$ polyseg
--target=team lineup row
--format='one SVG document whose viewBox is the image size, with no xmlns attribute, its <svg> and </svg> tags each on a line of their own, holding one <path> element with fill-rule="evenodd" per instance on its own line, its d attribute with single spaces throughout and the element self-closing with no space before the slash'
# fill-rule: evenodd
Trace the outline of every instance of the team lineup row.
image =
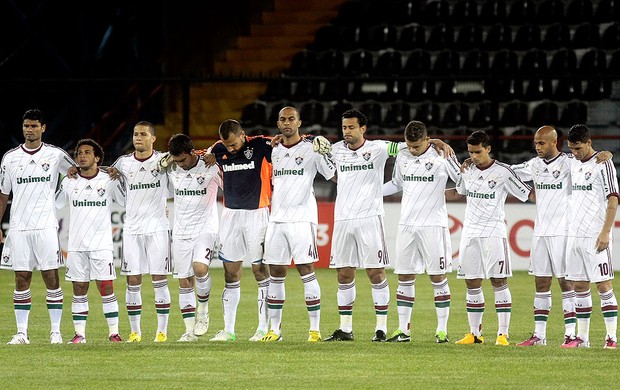
<svg viewBox="0 0 620 390">
<path fill-rule="evenodd" d="M 566 348 L 589 347 L 589 328 L 592 305 L 590 283 L 596 284 L 606 329 L 604 347 L 616 349 L 617 301 L 611 283 L 613 278 L 611 232 L 618 202 L 618 185 L 615 168 L 608 154 L 594 151 L 587 126 L 575 124 L 568 133 L 569 155 L 558 151 L 557 131 L 548 125 L 537 130 L 534 142 L 538 157 L 513 167 L 492 159 L 489 135 L 477 130 L 466 141 L 470 158 L 461 165 L 444 142 L 429 139 L 424 123 L 412 121 L 404 129 L 404 143 L 364 139 L 368 119 L 356 109 L 342 114 L 343 140 L 332 145 L 323 137 L 302 137 L 298 110 L 293 107 L 283 107 L 276 123 L 281 134 L 274 138 L 246 136 L 240 124 L 232 119 L 222 122 L 219 129 L 220 140 L 206 151 L 196 151 L 189 137 L 179 133 L 170 139 L 167 153 L 154 151 L 155 129 L 151 122 L 138 122 L 133 129 L 134 152 L 117 159 L 109 169 L 100 169 L 104 150 L 90 138 L 78 141 L 74 160 L 60 148 L 41 142 L 46 123 L 40 110 L 28 110 L 23 117 L 24 143 L 3 155 L 0 176 L 0 216 L 4 214 L 12 192 L 9 226 L 0 266 L 15 271 L 14 308 L 18 331 L 7 344 L 29 344 L 28 321 L 32 301 L 30 289 L 33 269 L 39 268 L 47 289 L 46 300 L 51 322 L 50 343 L 63 343 L 60 331 L 63 297 L 57 270 L 60 264 L 55 209 L 68 204 L 70 215 L 66 278 L 73 285 L 72 314 L 75 334 L 69 343 L 85 343 L 89 283 L 94 279 L 100 292 L 111 342 L 120 342 L 117 300 L 113 289 L 114 271 L 110 208 L 112 201 L 126 207 L 121 273 L 127 277 L 126 305 L 131 331 L 126 342 L 141 342 L 142 275 L 152 275 L 157 316 L 156 342 L 166 342 L 171 301 L 167 273 L 179 280 L 179 304 L 186 330 L 178 341 L 192 342 L 209 330 L 210 266 L 214 252 L 223 263 L 225 283 L 222 299 L 225 326 L 210 341 L 234 341 L 242 265 L 250 264 L 257 283 L 258 326 L 250 341 L 282 341 L 281 329 L 287 271 L 293 260 L 303 283 L 309 322 L 308 342 L 323 341 L 320 330 L 321 289 L 313 269 L 318 257 L 316 238 L 317 206 L 312 184 L 317 173 L 337 183 L 330 267 L 337 269 L 339 326 L 325 341 L 353 341 L 353 306 L 356 297 L 355 270 L 364 269 L 371 283 L 376 319 L 373 341 L 409 342 L 416 275 L 428 273 L 433 289 L 437 319 L 436 342 L 447 343 L 451 295 L 446 274 L 453 271 L 445 199 L 467 199 L 457 275 L 466 282 L 466 306 L 470 331 L 457 344 L 483 344 L 482 319 L 485 308 L 482 280 L 491 279 L 499 325 L 495 345 L 508 345 L 512 300 L 507 278 L 513 275 L 507 248 L 504 202 L 509 194 L 522 201 L 535 201 L 537 209 L 529 273 L 535 276 L 534 334 L 518 346 L 546 345 L 546 324 L 551 305 L 551 278 L 557 277 L 562 293 Z M 384 236 L 383 196 L 403 191 L 396 247 L 398 329 L 388 336 L 387 323 L 390 292 L 384 268 L 391 264 Z M 396 157 L 391 181 L 383 183 L 386 160 Z M 175 220 L 171 230 L 165 209 L 167 199 L 173 198 Z M 216 205 L 218 190 L 222 188 L 224 205 L 220 219 Z M 448 179 L 457 187 L 446 190 Z"/>
</svg>

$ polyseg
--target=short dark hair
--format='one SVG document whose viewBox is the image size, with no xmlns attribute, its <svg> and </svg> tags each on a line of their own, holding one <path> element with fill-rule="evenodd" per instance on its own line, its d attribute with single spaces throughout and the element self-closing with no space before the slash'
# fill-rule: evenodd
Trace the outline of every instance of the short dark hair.
<svg viewBox="0 0 620 390">
<path fill-rule="evenodd" d="M 583 124 L 576 124 L 571 127 L 568 133 L 567 138 L 569 142 L 574 143 L 584 143 L 591 139 L 589 130 L 587 126 Z"/>
<path fill-rule="evenodd" d="M 188 135 L 179 133 L 172 136 L 168 143 L 168 150 L 172 156 L 179 156 L 184 153 L 190 154 L 194 148 L 193 143 L 191 139 Z"/>
<path fill-rule="evenodd" d="M 82 139 L 77 142 L 75 149 L 75 157 L 77 157 L 78 150 L 80 146 L 85 145 L 89 145 L 93 147 L 95 157 L 99 157 L 99 162 L 102 163 L 104 158 L 104 152 L 102 147 L 95 141 L 92 139 L 88 138 L 86 139 Z"/>
<path fill-rule="evenodd" d="M 29 120 L 38 121 L 42 124 L 45 124 L 45 119 L 43 114 L 41 110 L 37 109 L 28 109 L 24 114 L 22 120 Z"/>
<path fill-rule="evenodd" d="M 427 137 L 427 129 L 424 123 L 419 121 L 413 120 L 415 121 L 410 121 L 407 125 L 405 129 L 404 136 L 407 141 L 414 142 Z"/>
<path fill-rule="evenodd" d="M 156 131 L 155 127 L 151 122 L 145 121 L 139 121 L 139 122 L 135 124 L 134 128 L 137 126 L 142 126 L 147 127 L 150 133 L 154 136 L 156 135 Z"/>
<path fill-rule="evenodd" d="M 220 124 L 218 132 L 221 138 L 225 140 L 229 138 L 232 133 L 238 135 L 243 130 L 240 123 L 233 119 L 227 119 Z"/>
<path fill-rule="evenodd" d="M 360 127 L 365 126 L 367 126 L 368 122 L 367 117 L 360 111 L 356 109 L 352 109 L 345 111 L 342 115 L 342 119 L 357 118 Z"/>
<path fill-rule="evenodd" d="M 490 146 L 490 139 L 486 132 L 482 131 L 479 130 L 472 133 L 467 139 L 467 144 L 472 145 L 481 145 L 486 148 L 486 147 Z"/>
</svg>

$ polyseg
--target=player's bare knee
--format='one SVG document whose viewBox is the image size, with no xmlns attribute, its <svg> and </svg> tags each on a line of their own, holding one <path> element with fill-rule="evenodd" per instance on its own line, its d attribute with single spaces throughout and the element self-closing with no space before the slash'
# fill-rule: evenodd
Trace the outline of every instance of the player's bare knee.
<svg viewBox="0 0 620 390">
<path fill-rule="evenodd" d="M 50 270 L 42 271 L 42 277 L 47 289 L 54 290 L 58 289 L 60 286 L 58 274 L 58 270 L 54 269 L 55 270 Z"/>
<path fill-rule="evenodd" d="M 491 283 L 493 287 L 497 288 L 505 286 L 508 284 L 507 279 L 508 278 L 490 278 Z"/>
<path fill-rule="evenodd" d="M 106 296 L 110 295 L 114 293 L 114 288 L 113 281 L 109 280 L 104 280 L 102 281 L 97 281 L 97 286 L 99 290 L 101 296 Z M 88 287 L 85 288 L 88 290 Z"/>
</svg>

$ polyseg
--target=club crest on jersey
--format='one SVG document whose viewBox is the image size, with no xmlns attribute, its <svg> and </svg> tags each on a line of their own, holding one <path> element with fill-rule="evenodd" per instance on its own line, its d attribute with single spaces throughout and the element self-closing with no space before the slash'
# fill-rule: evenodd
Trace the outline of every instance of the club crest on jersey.
<svg viewBox="0 0 620 390">
<path fill-rule="evenodd" d="M 425 166 L 426 170 L 430 170 L 433 166 L 433 163 L 432 162 L 429 162 L 425 163 Z"/>
<path fill-rule="evenodd" d="M 244 155 L 247 159 L 251 159 L 253 155 L 253 149 L 247 149 L 244 151 Z"/>
<path fill-rule="evenodd" d="M 203 184 L 205 180 L 204 176 L 197 176 L 196 179 L 198 183 L 198 184 L 202 185 Z"/>
<path fill-rule="evenodd" d="M 97 189 L 97 192 L 100 197 L 104 196 L 106 191 L 105 188 L 102 187 Z"/>
<path fill-rule="evenodd" d="M 8 255 L 4 255 L 2 259 L 3 263 L 9 263 L 10 259 L 10 256 Z"/>
<path fill-rule="evenodd" d="M 585 180 L 590 180 L 591 176 L 591 172 L 586 172 L 584 176 L 585 178 Z"/>
<path fill-rule="evenodd" d="M 552 173 L 552 174 L 554 178 L 558 178 L 560 175 L 560 171 L 556 170 L 555 169 Z"/>
<path fill-rule="evenodd" d="M 157 177 L 158 176 L 160 172 L 159 173 L 158 169 L 155 168 L 151 170 L 151 175 L 152 173 L 153 177 Z"/>
<path fill-rule="evenodd" d="M 371 153 L 369 152 L 364 152 L 362 155 L 362 156 L 367 162 L 371 157 Z"/>
<path fill-rule="evenodd" d="M 42 165 L 41 165 L 44 171 L 45 171 L 49 170 L 50 166 L 50 164 L 48 163 L 42 163 Z"/>
<path fill-rule="evenodd" d="M 295 158 L 295 161 L 297 165 L 301 165 L 299 164 L 303 163 L 303 157 L 299 156 Z"/>
<path fill-rule="evenodd" d="M 496 181 L 492 180 L 489 180 L 488 183 L 489 188 L 493 189 L 493 187 L 494 189 L 496 185 Z"/>
</svg>

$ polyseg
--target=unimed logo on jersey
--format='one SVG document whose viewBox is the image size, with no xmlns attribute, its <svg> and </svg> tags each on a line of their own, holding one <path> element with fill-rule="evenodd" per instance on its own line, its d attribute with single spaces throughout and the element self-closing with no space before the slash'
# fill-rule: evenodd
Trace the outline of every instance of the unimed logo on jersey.
<svg viewBox="0 0 620 390">
<path fill-rule="evenodd" d="M 51 175 L 47 175 L 49 176 L 39 177 L 31 177 L 33 176 L 25 177 L 18 177 L 17 180 L 17 184 L 40 183 L 38 182 L 50 182 L 51 180 Z"/>
<path fill-rule="evenodd" d="M 155 188 L 161 187 L 160 183 L 158 180 L 157 182 L 151 183 L 142 183 L 130 184 L 129 189 L 132 190 L 150 189 Z"/>
<path fill-rule="evenodd" d="M 255 163 L 256 162 L 252 161 L 250 163 L 240 164 L 234 164 L 236 163 L 228 164 L 224 164 L 222 168 L 224 172 L 236 171 L 245 170 L 251 170 L 255 169 Z"/>
<path fill-rule="evenodd" d="M 403 175 L 402 177 L 403 181 L 412 182 L 434 182 L 434 175 L 426 176 L 407 175 Z"/>
<path fill-rule="evenodd" d="M 274 169 L 273 173 L 275 177 L 287 175 L 294 175 L 301 176 L 305 173 L 303 168 L 299 169 Z"/>
<path fill-rule="evenodd" d="M 495 196 L 496 198 L 495 192 L 490 193 L 481 193 L 474 191 L 467 191 L 467 197 L 485 199 L 495 199 Z"/>
<path fill-rule="evenodd" d="M 556 184 L 548 184 L 540 183 L 536 183 L 536 189 L 543 190 L 559 190 L 563 189 L 563 187 L 562 182 L 560 182 Z"/>
<path fill-rule="evenodd" d="M 341 172 L 360 171 L 370 170 L 374 169 L 374 165 L 372 162 L 368 164 L 352 165 L 354 164 L 346 165 L 342 165 L 339 167 Z"/>
</svg>

